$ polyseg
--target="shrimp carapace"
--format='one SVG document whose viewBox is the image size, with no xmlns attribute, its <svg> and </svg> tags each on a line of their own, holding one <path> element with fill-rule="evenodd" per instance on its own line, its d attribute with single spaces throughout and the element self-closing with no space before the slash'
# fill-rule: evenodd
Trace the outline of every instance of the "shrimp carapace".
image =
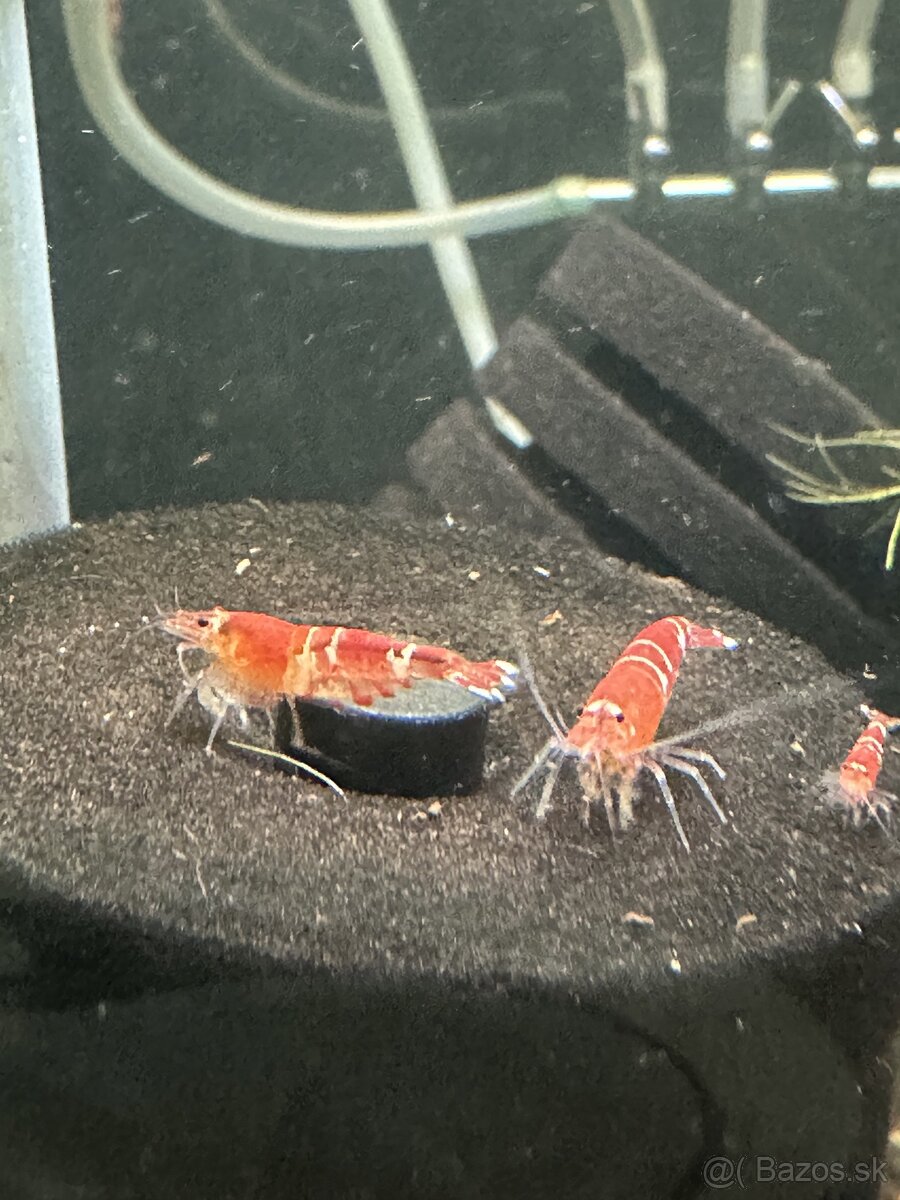
<svg viewBox="0 0 900 1200">
<path fill-rule="evenodd" d="M 893 717 L 863 704 L 859 710 L 868 722 L 854 743 L 838 771 L 827 774 L 824 781 L 829 800 L 845 812 L 850 823 L 855 827 L 859 827 L 871 819 L 883 826 L 890 818 L 897 799 L 895 795 L 876 786 L 883 763 L 885 740 L 888 735 L 900 732 L 900 717 Z"/>
<path fill-rule="evenodd" d="M 516 686 L 517 667 L 503 660 L 472 661 L 455 651 L 443 647 L 401 640 L 359 628 L 297 624 L 271 615 L 215 608 L 203 611 L 180 610 L 159 616 L 157 624 L 163 631 L 179 638 L 178 655 L 187 686 L 178 707 L 195 691 L 202 706 L 215 717 L 207 746 L 208 751 L 230 708 L 237 708 L 245 723 L 247 708 L 271 709 L 283 698 L 369 706 L 379 696 L 388 697 L 422 679 L 449 681 L 488 701 L 499 702 Z M 198 671 L 192 673 L 183 656 L 196 648 L 205 652 L 208 662 Z"/>
<path fill-rule="evenodd" d="M 514 795 L 539 771 L 548 766 L 550 771 L 537 811 L 538 818 L 546 815 L 559 769 L 566 758 L 576 758 L 585 807 L 584 820 L 588 823 L 593 802 L 603 800 L 611 831 L 628 828 L 633 818 L 632 803 L 634 779 L 643 770 L 652 775 L 672 818 L 682 844 L 689 849 L 665 772 L 668 767 L 689 777 L 724 824 L 725 818 L 698 766 L 707 765 L 721 780 L 725 773 L 710 753 L 671 742 L 654 745 L 655 736 L 671 695 L 686 650 L 703 648 L 736 649 L 740 643 L 716 629 L 700 626 L 681 616 L 668 616 L 652 623 L 635 636 L 592 692 L 571 729 L 566 730 L 552 723 L 555 734 L 514 788 Z"/>
</svg>

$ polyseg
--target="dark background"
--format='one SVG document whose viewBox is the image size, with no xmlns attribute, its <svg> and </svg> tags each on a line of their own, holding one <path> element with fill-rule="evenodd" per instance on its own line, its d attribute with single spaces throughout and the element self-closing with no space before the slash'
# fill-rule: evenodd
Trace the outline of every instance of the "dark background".
<svg viewBox="0 0 900 1200">
<path fill-rule="evenodd" d="M 57 4 L 29 5 L 73 511 L 79 520 L 130 508 L 245 497 L 368 500 L 386 483 L 405 479 L 404 450 L 454 396 L 477 393 L 427 249 L 357 253 L 293 250 L 243 239 L 176 208 L 118 159 L 84 109 L 69 66 Z M 248 40 L 322 99 L 314 104 L 281 91 L 246 64 L 211 22 L 204 0 L 162 0 L 150 7 L 125 2 L 122 45 L 127 77 L 147 115 L 176 146 L 223 179 L 273 199 L 340 211 L 407 207 L 411 202 L 406 177 L 363 45 L 343 4 L 227 1 L 226 10 Z M 629 162 L 620 52 L 608 6 L 574 3 L 448 5 L 400 0 L 393 6 L 434 122 L 454 194 L 469 199 L 548 181 L 562 172 L 623 175 Z M 775 198 L 760 213 L 738 200 L 678 200 L 619 212 L 809 355 L 818 356 L 890 424 L 899 424 L 895 383 L 900 356 L 893 193 Z M 728 5 L 711 2 L 654 6 L 660 43 L 671 76 L 672 170 L 728 169 L 722 95 Z M 473 242 L 476 263 L 499 333 L 528 306 L 538 280 L 574 231 L 567 223 Z M 772 95 L 789 75 L 809 83 L 827 74 L 842 3 L 772 5 L 769 42 Z M 825 165 L 858 158 L 820 98 L 803 94 L 780 127 L 772 166 Z M 871 107 L 885 137 L 875 160 L 892 156 L 900 21 L 887 5 L 878 30 L 877 90 Z M 367 115 L 335 113 L 335 102 L 368 106 Z"/>
</svg>

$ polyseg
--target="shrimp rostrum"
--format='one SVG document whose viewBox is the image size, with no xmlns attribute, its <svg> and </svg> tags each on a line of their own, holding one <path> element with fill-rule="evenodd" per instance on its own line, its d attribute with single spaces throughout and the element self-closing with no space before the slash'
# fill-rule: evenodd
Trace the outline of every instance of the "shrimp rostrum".
<svg viewBox="0 0 900 1200">
<path fill-rule="evenodd" d="M 338 706 L 349 703 L 369 707 L 378 695 L 386 697 L 425 678 L 449 681 L 488 701 L 502 702 L 505 693 L 514 689 L 518 668 L 500 658 L 475 663 L 452 649 L 396 639 L 362 629 L 338 626 L 305 625 L 260 613 L 235 611 L 217 607 L 203 611 L 182 610 L 159 614 L 155 626 L 179 639 L 177 651 L 186 686 L 172 715 L 194 694 L 214 719 L 205 749 L 211 754 L 213 741 L 230 710 L 234 708 L 245 725 L 250 707 L 272 711 L 281 698 L 318 701 Z M 185 660 L 192 651 L 202 651 L 206 659 L 198 670 Z"/>
<path fill-rule="evenodd" d="M 642 772 L 652 777 L 668 809 L 683 846 L 690 850 L 665 771 L 672 770 L 689 777 L 723 824 L 726 819 L 699 767 L 706 766 L 721 780 L 725 773 L 710 753 L 680 744 L 676 739 L 654 744 L 656 733 L 668 703 L 686 650 L 702 648 L 736 649 L 739 643 L 719 630 L 700 626 L 681 616 L 669 616 L 651 623 L 634 637 L 595 688 L 581 710 L 578 719 L 568 732 L 555 721 L 538 696 L 538 703 L 555 733 L 514 787 L 515 795 L 540 771 L 549 771 L 535 816 L 545 817 L 560 768 L 567 759 L 575 759 L 584 802 L 584 823 L 589 824 L 592 807 L 602 799 L 611 831 L 627 829 L 632 823 L 635 780 Z"/>
</svg>

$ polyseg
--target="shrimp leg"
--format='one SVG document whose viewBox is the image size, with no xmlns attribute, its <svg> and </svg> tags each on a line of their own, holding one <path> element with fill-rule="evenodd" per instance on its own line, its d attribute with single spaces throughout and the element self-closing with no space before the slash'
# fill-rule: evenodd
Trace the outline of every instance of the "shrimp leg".
<svg viewBox="0 0 900 1200">
<path fill-rule="evenodd" d="M 682 826 L 671 790 L 663 768 L 652 759 L 648 759 L 644 765 L 654 776 L 664 801 L 672 819 L 679 837 L 685 849 L 689 852 L 690 846 Z"/>
</svg>

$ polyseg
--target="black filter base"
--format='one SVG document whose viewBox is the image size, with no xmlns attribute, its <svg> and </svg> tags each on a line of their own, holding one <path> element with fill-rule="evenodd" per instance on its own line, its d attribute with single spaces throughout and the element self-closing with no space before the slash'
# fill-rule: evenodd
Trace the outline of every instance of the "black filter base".
<svg viewBox="0 0 900 1200">
<path fill-rule="evenodd" d="M 875 1200 L 892 1083 L 885 1063 L 900 998 L 900 837 L 873 826 L 854 832 L 822 804 L 818 783 L 860 733 L 859 691 L 799 639 L 670 578 L 657 578 L 577 543 L 425 518 L 395 523 L 336 505 L 239 505 L 128 515 L 0 554 L 0 1196 L 228 1200 L 546 1199 L 699 1200 L 732 1164 L 752 1198 Z M 548 733 L 527 691 L 434 730 L 440 753 L 460 753 L 472 779 L 487 719 L 483 781 L 472 794 L 449 797 L 425 820 L 422 800 L 346 792 L 345 797 L 228 750 L 226 729 L 206 756 L 209 715 L 194 701 L 166 724 L 182 680 L 170 640 L 135 633 L 175 586 L 186 605 L 288 613 L 452 645 L 471 658 L 528 658 L 545 701 L 568 721 L 632 635 L 653 618 L 680 612 L 740 639 L 739 651 L 687 654 L 660 731 L 716 755 L 727 777 L 709 781 L 728 822 L 724 826 L 688 779 L 671 780 L 691 851 L 686 853 L 653 790 L 638 789 L 634 827 L 613 839 L 601 812 L 585 830 L 575 771 L 562 769 L 547 821 L 533 820 L 541 785 L 510 794 Z M 346 717 L 302 712 L 303 735 L 373 781 L 366 755 L 377 745 L 378 771 L 392 791 L 428 740 L 403 718 Z M 826 1162 L 845 1182 L 796 1183 L 803 1164 Z M 883 785 L 898 789 L 897 755 L 886 753 Z M 234 574 L 249 545 L 259 548 L 248 571 Z M 338 722 L 319 733 L 309 719 Z"/>
</svg>

